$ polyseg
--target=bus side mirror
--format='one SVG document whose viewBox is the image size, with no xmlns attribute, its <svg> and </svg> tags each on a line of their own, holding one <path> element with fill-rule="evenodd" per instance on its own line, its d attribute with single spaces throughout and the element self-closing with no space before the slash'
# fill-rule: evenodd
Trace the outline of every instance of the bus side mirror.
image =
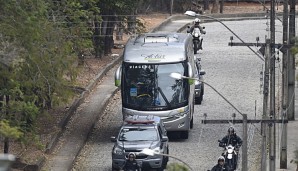
<svg viewBox="0 0 298 171">
<path fill-rule="evenodd" d="M 115 86 L 120 87 L 121 83 L 121 74 L 122 68 L 123 67 L 119 66 L 115 73 Z"/>
<path fill-rule="evenodd" d="M 191 64 L 188 62 L 188 77 L 193 78 L 194 76 L 194 72 Z M 195 82 L 195 80 L 193 79 L 188 79 L 189 84 L 194 84 Z"/>
<path fill-rule="evenodd" d="M 194 74 L 192 65 L 188 62 L 188 77 L 192 78 L 193 76 L 194 78 Z"/>
</svg>

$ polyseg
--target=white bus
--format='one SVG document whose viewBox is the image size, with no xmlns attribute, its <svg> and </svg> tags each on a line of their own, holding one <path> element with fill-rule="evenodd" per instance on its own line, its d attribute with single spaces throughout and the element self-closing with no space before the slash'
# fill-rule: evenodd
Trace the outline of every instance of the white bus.
<svg viewBox="0 0 298 171">
<path fill-rule="evenodd" d="M 115 86 L 121 86 L 122 106 L 123 119 L 130 115 L 155 115 L 161 117 L 166 127 L 167 131 L 174 131 L 180 132 L 180 138 L 184 139 L 188 139 L 188 132 L 193 126 L 194 98 L 194 81 L 186 79 L 177 80 L 169 76 L 172 73 L 179 73 L 188 77 L 193 77 L 195 69 L 193 44 L 191 35 L 182 33 L 149 33 L 139 35 L 129 40 L 125 47 L 123 55 L 123 61 L 121 65 L 117 70 L 115 74 Z"/>
</svg>

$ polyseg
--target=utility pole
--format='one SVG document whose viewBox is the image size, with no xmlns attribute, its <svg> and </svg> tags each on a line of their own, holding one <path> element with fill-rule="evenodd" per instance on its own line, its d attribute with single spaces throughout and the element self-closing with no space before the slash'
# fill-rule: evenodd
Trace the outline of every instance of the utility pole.
<svg viewBox="0 0 298 171">
<path fill-rule="evenodd" d="M 248 152 L 247 139 L 248 141 L 247 134 L 247 114 L 242 114 L 243 118 L 243 140 L 244 140 L 242 144 L 242 171 L 248 171 Z"/>
<path fill-rule="evenodd" d="M 288 48 L 287 50 L 283 52 L 283 56 L 282 75 L 282 119 L 289 119 L 287 118 L 288 98 L 288 57 L 289 53 Z M 281 139 L 280 159 L 280 169 L 287 169 L 287 125 L 285 122 L 282 126 Z M 288 44 L 288 0 L 284 0 L 283 3 L 283 40 L 282 44 Z"/>
<path fill-rule="evenodd" d="M 270 39 L 266 39 L 265 48 L 265 62 L 264 77 L 264 81 L 263 86 L 264 84 L 263 91 L 263 114 L 262 119 L 268 119 L 268 107 L 269 83 L 269 66 L 270 50 Z M 266 171 L 267 169 L 267 134 L 266 136 L 267 131 L 267 127 L 265 123 L 263 123 L 261 124 L 262 132 L 262 150 L 261 167 L 261 171 Z"/>
<path fill-rule="evenodd" d="M 170 16 L 172 16 L 173 12 L 173 3 L 174 5 L 173 0 L 171 0 L 170 11 Z"/>
<path fill-rule="evenodd" d="M 275 112 L 275 1 L 271 0 L 270 20 L 270 45 L 271 43 L 270 60 L 270 106 L 270 119 L 274 120 L 276 119 Z M 272 121 L 272 124 L 269 124 L 269 170 L 271 171 L 275 171 L 276 168 L 275 163 L 276 158 L 276 154 L 275 129 L 275 125 Z"/>
<path fill-rule="evenodd" d="M 295 57 L 293 54 L 289 52 L 288 59 L 288 113 L 288 119 L 291 120 L 295 120 L 295 105 L 294 101 L 295 97 Z M 290 0 L 290 6 L 289 25 L 289 43 L 290 45 L 294 45 L 295 41 L 294 39 L 295 35 L 295 10 L 296 0 Z"/>
</svg>

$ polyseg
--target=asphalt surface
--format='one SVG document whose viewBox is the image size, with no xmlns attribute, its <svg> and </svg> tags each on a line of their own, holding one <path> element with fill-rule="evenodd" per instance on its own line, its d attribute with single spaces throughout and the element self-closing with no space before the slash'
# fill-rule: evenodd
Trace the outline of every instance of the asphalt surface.
<svg viewBox="0 0 298 171">
<path fill-rule="evenodd" d="M 111 152 L 113 144 L 110 140 L 110 137 L 117 134 L 122 121 L 120 93 L 118 92 L 111 100 L 110 97 L 115 91 L 113 76 L 116 68 L 114 67 L 90 94 L 83 104 L 79 108 L 68 124 L 66 131 L 60 139 L 58 146 L 46 166 L 44 170 L 82 170 L 111 171 Z M 263 62 L 252 52 L 246 47 L 229 47 L 228 43 L 232 34 L 219 23 L 204 23 L 207 33 L 204 37 L 203 46 L 204 50 L 199 52 L 198 56 L 201 57 L 203 68 L 206 72 L 205 80 L 215 88 L 231 102 L 238 109 L 242 112 L 248 114 L 248 118 L 260 118 L 262 105 L 262 97 L 259 77 Z M 170 144 L 170 154 L 179 158 L 188 163 L 196 171 L 206 170 L 211 168 L 215 164 L 218 157 L 221 153 L 222 149 L 218 147 L 217 139 L 221 139 L 224 136 L 229 125 L 202 125 L 201 121 L 205 112 L 208 116 L 207 119 L 224 119 L 231 118 L 231 113 L 236 113 L 237 118 L 241 119 L 240 115 L 209 87 L 205 86 L 205 95 L 202 105 L 195 106 L 195 112 L 194 129 L 190 132 L 190 136 L 188 140 L 183 140 L 171 139 Z M 267 27 L 266 20 L 253 20 L 249 21 L 229 21 L 223 22 L 246 42 L 255 42 L 255 37 L 260 36 L 260 42 L 264 42 L 264 37 L 269 34 L 265 31 Z M 249 171 L 259 170 L 260 165 L 260 151 L 261 137 L 259 133 L 260 125 L 250 125 L 249 130 Z M 289 124 L 289 138 L 288 163 L 293 157 L 292 151 L 294 151 L 298 138 L 294 130 L 298 128 L 298 122 L 294 121 Z M 174 22 L 169 22 L 169 28 L 164 31 L 173 31 L 178 29 L 176 23 L 185 24 L 186 21 L 178 21 Z M 277 22 L 276 31 L 276 42 L 280 42 L 282 29 L 281 24 Z M 236 125 L 237 132 L 242 138 L 242 125 Z M 104 112 L 102 108 L 109 102 L 108 106 Z M 94 122 L 96 122 L 94 129 L 90 132 Z M 280 73 L 276 80 L 281 81 Z M 172 159 L 169 162 L 179 162 Z M 234 42 L 241 42 L 235 39 L 234 35 Z M 289 168 L 294 168 L 292 163 Z M 253 47 L 254 51 L 259 48 Z M 277 68 L 281 67 L 279 62 Z M 87 143 L 85 144 L 86 138 L 88 138 Z M 164 29 L 160 27 L 160 32 Z M 73 168 L 72 164 L 76 160 Z"/>
<path fill-rule="evenodd" d="M 260 118 L 262 110 L 262 96 L 260 86 L 260 72 L 264 63 L 252 52 L 246 47 L 229 47 L 228 42 L 233 34 L 224 28 L 219 22 L 215 23 L 204 23 L 207 33 L 204 37 L 203 50 L 199 52 L 198 56 L 202 59 L 202 65 L 206 72 L 205 81 L 214 87 L 240 111 L 247 114 L 249 119 Z M 213 125 L 215 124 L 203 125 L 201 122 L 204 113 L 207 113 L 207 119 L 231 119 L 231 114 L 236 113 L 236 119 L 242 119 L 241 115 L 209 87 L 205 85 L 205 96 L 202 104 L 195 107 L 194 124 L 194 128 L 190 133 L 189 140 L 182 140 L 172 139 L 169 146 L 170 150 L 170 154 L 179 158 L 186 162 L 196 171 L 203 171 L 209 169 L 216 164 L 217 159 L 223 150 L 218 147 L 217 140 L 222 138 L 226 134 L 229 124 Z M 85 146 L 82 150 L 74 167 L 73 170 L 88 170 L 111 171 L 111 152 L 113 144 L 110 140 L 110 137 L 117 134 L 122 121 L 120 92 L 114 98 L 107 109 L 95 126 Z M 223 22 L 233 31 L 246 42 L 255 42 L 256 37 L 260 37 L 260 42 L 264 42 L 267 27 L 266 20 L 251 20 L 247 21 L 229 21 Z M 250 171 L 258 170 L 260 166 L 260 148 L 261 142 L 260 129 L 260 125 L 249 125 L 249 138 L 248 142 L 249 148 L 248 166 Z M 281 40 L 281 23 L 276 23 L 276 42 Z M 238 136 L 242 137 L 242 125 L 235 125 Z M 241 42 L 234 37 L 234 42 Z M 169 162 L 179 162 L 172 159 Z M 255 51 L 259 48 L 252 47 Z M 238 169 L 241 170 L 241 163 Z M 280 66 L 279 62 L 276 66 Z M 96 94 L 91 95 L 96 97 Z"/>
</svg>

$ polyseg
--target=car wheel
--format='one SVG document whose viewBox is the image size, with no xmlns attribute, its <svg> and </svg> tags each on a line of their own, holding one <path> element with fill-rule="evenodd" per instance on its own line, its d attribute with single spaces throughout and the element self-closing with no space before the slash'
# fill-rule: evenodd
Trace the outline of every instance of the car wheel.
<svg viewBox="0 0 298 171">
<path fill-rule="evenodd" d="M 195 98 L 195 103 L 197 104 L 201 104 L 203 99 L 203 95 L 201 94 L 199 97 Z"/>
<path fill-rule="evenodd" d="M 190 122 L 190 128 L 193 129 L 193 116 Z"/>
<path fill-rule="evenodd" d="M 164 156 L 163 159 L 162 164 L 162 168 L 165 169 L 166 169 L 168 161 L 169 161 L 169 157 L 167 156 Z M 167 155 L 169 154 L 169 151 L 167 147 L 168 152 L 167 150 Z"/>
<path fill-rule="evenodd" d="M 202 93 L 201 93 L 203 97 L 204 93 L 204 83 L 202 86 Z M 202 97 L 202 99 L 203 99 L 203 98 Z"/>
<path fill-rule="evenodd" d="M 189 131 L 181 131 L 180 137 L 183 139 L 188 139 L 189 135 Z"/>
</svg>

